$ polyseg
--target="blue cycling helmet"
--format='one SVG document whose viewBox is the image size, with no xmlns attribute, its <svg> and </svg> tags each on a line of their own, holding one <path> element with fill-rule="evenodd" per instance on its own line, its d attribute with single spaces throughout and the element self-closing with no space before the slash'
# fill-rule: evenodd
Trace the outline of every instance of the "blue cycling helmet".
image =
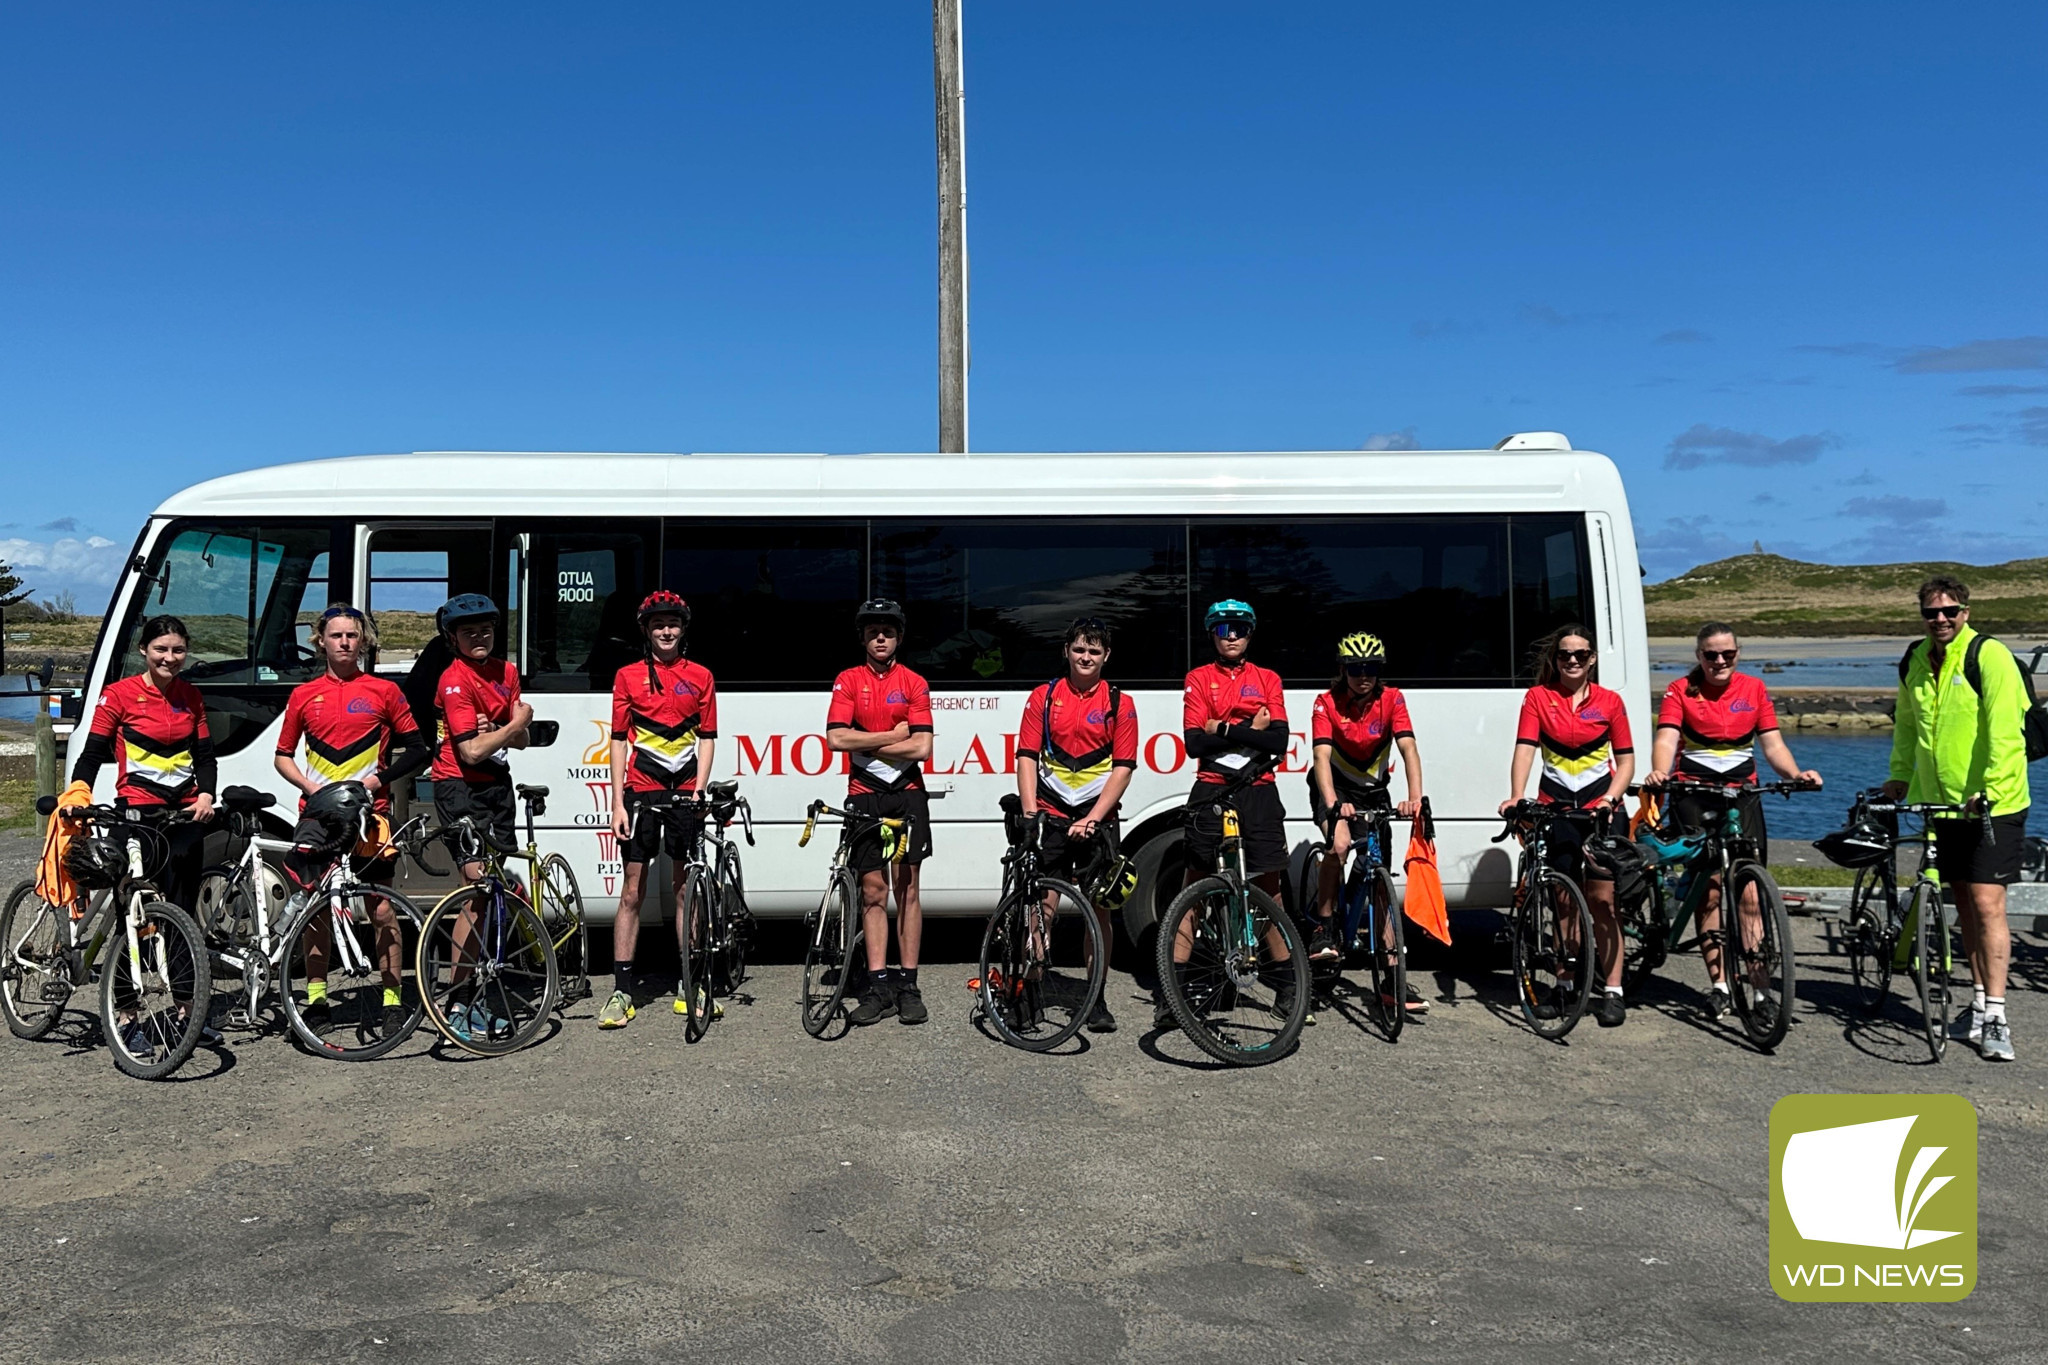
<svg viewBox="0 0 2048 1365">
<path fill-rule="evenodd" d="M 1213 631 L 1218 624 L 1228 621 L 1240 621 L 1249 629 L 1256 629 L 1256 613 L 1249 604 L 1241 600 L 1232 598 L 1219 600 L 1210 605 L 1205 615 L 1205 630 Z"/>
<path fill-rule="evenodd" d="M 464 621 L 499 617 L 499 609 L 490 597 L 476 593 L 464 593 L 453 597 L 437 610 L 435 616 L 437 631 L 445 634 L 457 624 Z"/>
</svg>

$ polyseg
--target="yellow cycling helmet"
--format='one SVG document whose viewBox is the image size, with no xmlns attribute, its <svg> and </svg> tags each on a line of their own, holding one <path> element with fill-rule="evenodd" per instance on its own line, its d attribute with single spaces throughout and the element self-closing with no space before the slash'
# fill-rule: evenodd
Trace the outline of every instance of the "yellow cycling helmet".
<svg viewBox="0 0 2048 1365">
<path fill-rule="evenodd" d="M 1375 660 L 1384 660 L 1386 656 L 1385 646 L 1377 636 L 1364 632 L 1354 632 L 1342 638 L 1337 645 L 1337 659 L 1341 662 Z"/>
</svg>

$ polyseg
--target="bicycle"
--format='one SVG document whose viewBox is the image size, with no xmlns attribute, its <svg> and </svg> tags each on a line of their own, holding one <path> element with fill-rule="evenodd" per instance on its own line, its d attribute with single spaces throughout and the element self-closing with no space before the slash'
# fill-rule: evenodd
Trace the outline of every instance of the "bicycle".
<svg viewBox="0 0 2048 1365">
<path fill-rule="evenodd" d="M 1397 1042 L 1405 1023 L 1407 990 L 1405 926 L 1386 861 L 1395 813 L 1389 806 L 1358 810 L 1347 819 L 1352 837 L 1336 904 L 1338 940 L 1351 951 L 1365 951 L 1369 964 L 1372 1007 L 1386 1041 Z M 1299 883 L 1298 904 L 1312 914 L 1320 896 L 1322 861 L 1329 856 L 1330 843 L 1321 839 L 1311 845 Z M 1318 995 L 1328 995 L 1342 979 L 1343 959 L 1330 964 L 1327 979 L 1316 972 Z M 1425 803 L 1423 820 L 1430 820 Z"/>
<path fill-rule="evenodd" d="M 1625 985 L 1632 991 L 1641 988 L 1670 955 L 1697 948 L 1716 950 L 1739 1023 L 1752 1044 L 1766 1053 L 1780 1044 L 1787 1033 L 1796 987 L 1790 925 L 1780 889 L 1759 855 L 1761 851 L 1743 824 L 1740 800 L 1747 795 L 1775 794 L 1787 800 L 1792 793 L 1817 789 L 1797 779 L 1763 783 L 1715 783 L 1676 774 L 1667 779 L 1663 791 L 1695 793 L 1716 805 L 1705 831 L 1647 832 L 1635 842 L 1649 866 L 1639 896 L 1615 898 L 1623 932 Z M 1720 888 L 1720 926 L 1685 939 L 1687 929 L 1696 925 L 1715 886 Z M 1630 795 L 1646 789 L 1631 785 Z"/>
<path fill-rule="evenodd" d="M 1955 993 L 1954 922 L 1934 869 L 1934 841 L 1930 830 L 1911 840 L 1899 837 L 1895 820 L 1902 815 L 1928 819 L 1979 816 L 1990 838 L 1988 806 L 1979 797 L 1974 812 L 1969 804 L 1887 802 L 1859 792 L 1851 811 L 1850 825 L 1874 841 L 1872 856 L 1858 864 L 1847 929 L 1852 978 L 1863 1013 L 1875 1015 L 1889 997 L 1893 972 L 1902 967 L 1911 973 L 1920 1005 L 1922 1031 L 1934 1062 L 1945 1057 Z M 1901 909 L 1895 854 L 1898 847 L 1916 843 L 1922 850 L 1905 907 Z"/>
<path fill-rule="evenodd" d="M 803 1027 L 814 1038 L 823 1036 L 840 1012 L 849 984 L 855 951 L 864 942 L 858 877 L 849 864 L 853 841 L 869 828 L 879 832 L 886 861 L 891 865 L 900 863 L 907 848 L 902 838 L 910 823 L 907 818 L 876 816 L 833 806 L 821 799 L 811 802 L 797 846 L 807 846 L 821 814 L 842 818 L 840 840 L 834 853 L 820 905 L 806 917 L 806 947 L 801 1000 Z"/>
<path fill-rule="evenodd" d="M 228 787 L 220 798 L 230 840 L 243 846 L 234 862 L 210 866 L 201 875 L 195 908 L 216 971 L 240 977 L 242 1004 L 226 1016 L 231 1027 L 255 1028 L 266 997 L 275 992 L 287 1029 L 308 1052 L 340 1061 L 368 1061 L 387 1054 L 413 1035 L 425 1013 L 418 989 L 409 992 L 406 1017 L 400 1028 L 384 1030 L 384 976 L 376 957 L 382 945 L 367 906 L 381 898 L 392 908 L 400 964 L 411 959 L 404 950 L 408 940 L 417 945 L 424 915 L 407 897 L 356 876 L 350 852 L 366 831 L 340 849 L 318 882 L 294 904 L 279 873 L 260 855 L 288 853 L 294 843 L 262 837 L 257 812 L 275 805 L 275 795 L 246 787 Z M 331 958 L 322 977 L 331 1019 L 324 1035 L 306 1020 L 307 937 L 324 913 Z M 376 857 L 394 853 L 424 830 L 424 815 L 380 842 Z"/>
<path fill-rule="evenodd" d="M 1586 1012 L 1598 970 L 1590 907 L 1577 880 L 1553 864 L 1549 830 L 1560 819 L 1582 826 L 1582 839 L 1598 826 L 1600 813 L 1527 799 L 1514 803 L 1504 815 L 1504 828 L 1491 842 L 1498 843 L 1515 836 L 1522 844 L 1512 899 L 1510 933 L 1517 997 L 1526 1024 L 1540 1037 L 1557 1041 L 1569 1034 Z"/>
<path fill-rule="evenodd" d="M 1028 1051 L 1048 1052 L 1073 1039 L 1097 1006 L 1106 982 L 1109 952 L 1088 896 L 1072 882 L 1041 873 L 1042 845 L 1046 816 L 1043 809 L 1027 820 L 1022 816 L 1020 798 L 1013 793 L 1001 799 L 1010 846 L 1003 858 L 1002 888 L 997 908 L 986 923 L 975 986 L 981 1016 L 989 1021 L 1003 1042 Z M 1073 957 L 1056 953 L 1056 925 L 1079 924 L 1083 979 L 1079 986 L 1059 970 L 1074 968 Z"/>
<path fill-rule="evenodd" d="M 447 876 L 450 870 L 434 868 L 424 857 L 429 844 L 447 844 L 459 864 L 483 863 L 481 879 L 446 894 L 428 914 L 422 927 L 415 962 L 415 973 L 428 1018 L 447 1041 L 476 1055 L 497 1056 L 516 1051 L 538 1038 L 558 1002 L 559 972 L 552 934 L 503 866 L 507 857 L 536 858 L 530 841 L 526 852 L 499 845 L 467 815 L 451 826 L 413 838 L 406 849 L 430 876 Z M 521 798 L 529 800 L 529 842 L 532 816 L 530 797 L 545 797 L 546 788 L 521 788 Z"/>
<path fill-rule="evenodd" d="M 48 1034 L 73 993 L 98 978 L 100 990 L 99 1024 L 118 1070 L 137 1079 L 160 1080 L 176 1072 L 192 1054 L 206 1027 L 212 987 L 209 960 L 201 932 L 186 911 L 163 898 L 151 879 L 169 852 L 164 835 L 122 806 L 89 805 L 68 810 L 87 827 L 78 837 L 90 841 L 88 858 L 70 864 L 81 894 L 71 906 L 51 905 L 27 881 L 14 889 L 0 918 L 0 1011 L 14 1035 L 31 1040 Z M 57 797 L 42 797 L 35 807 L 46 818 L 57 810 Z"/>
<path fill-rule="evenodd" d="M 1305 943 L 1292 917 L 1245 875 L 1235 795 L 1276 765 L 1271 761 L 1249 765 L 1245 772 L 1189 806 L 1190 811 L 1212 807 L 1219 810 L 1221 837 L 1216 870 L 1184 888 L 1168 906 L 1158 930 L 1156 966 L 1161 991 L 1181 1029 L 1211 1057 L 1236 1066 L 1262 1065 L 1278 1060 L 1296 1044 L 1308 1017 L 1312 985 Z M 1185 948 L 1185 961 L 1175 958 Z"/>
<path fill-rule="evenodd" d="M 712 1020 L 723 1015 L 715 1000 L 734 995 L 744 979 L 746 953 L 755 924 L 745 902 L 740 857 L 726 831 L 736 817 L 750 846 L 754 843 L 749 802 L 738 796 L 736 780 L 711 783 L 703 794 L 681 792 L 648 794 L 640 798 L 639 814 L 665 821 L 677 817 L 694 821 L 704 834 L 686 863 L 675 870 L 682 884 L 677 940 L 686 946 L 681 952 L 675 1012 L 684 1015 L 686 1042 L 700 1041 Z"/>
</svg>

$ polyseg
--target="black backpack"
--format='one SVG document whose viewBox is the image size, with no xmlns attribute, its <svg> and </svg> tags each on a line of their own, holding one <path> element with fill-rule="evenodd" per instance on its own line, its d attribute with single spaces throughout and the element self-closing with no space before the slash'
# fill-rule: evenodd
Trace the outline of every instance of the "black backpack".
<svg viewBox="0 0 2048 1365">
<path fill-rule="evenodd" d="M 2014 662 L 2029 700 L 2023 720 L 2023 739 L 2027 761 L 2033 762 L 2048 756 L 2048 713 L 2036 692 L 2031 671 L 2020 665 L 2015 654 Z M 1966 648 L 1962 671 L 1965 682 L 1981 698 L 1983 694 L 1983 678 L 1980 660 L 1982 645 L 1993 637 L 1978 631 Z M 1898 674 L 1901 685 L 1905 682 L 1913 654 L 1924 642 L 1916 641 L 1898 661 Z"/>
</svg>

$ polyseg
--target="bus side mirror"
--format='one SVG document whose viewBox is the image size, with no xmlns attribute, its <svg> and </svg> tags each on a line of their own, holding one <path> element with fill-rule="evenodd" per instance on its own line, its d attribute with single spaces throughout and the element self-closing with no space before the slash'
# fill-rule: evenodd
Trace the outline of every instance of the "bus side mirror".
<svg viewBox="0 0 2048 1365">
<path fill-rule="evenodd" d="M 560 723 L 552 720 L 534 720 L 528 725 L 529 748 L 545 748 L 553 745 L 559 737 Z"/>
</svg>

